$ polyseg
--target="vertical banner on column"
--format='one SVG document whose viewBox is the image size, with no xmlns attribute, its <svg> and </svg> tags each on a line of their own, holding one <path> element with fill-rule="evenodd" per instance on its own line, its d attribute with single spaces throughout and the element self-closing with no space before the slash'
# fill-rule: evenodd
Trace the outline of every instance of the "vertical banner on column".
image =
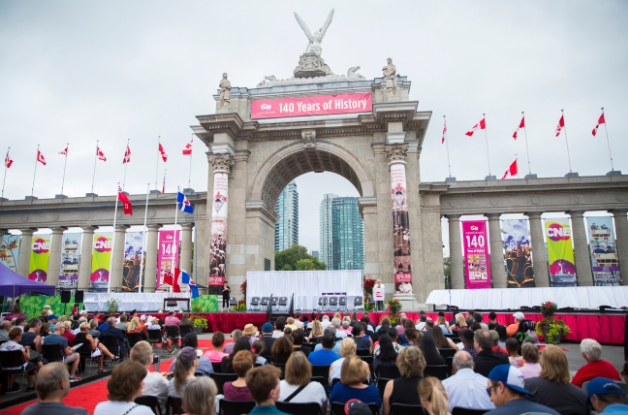
<svg viewBox="0 0 628 415">
<path fill-rule="evenodd" d="M 110 271 L 110 262 L 112 253 L 113 241 L 112 242 L 113 232 L 100 232 L 94 234 L 92 253 L 92 259 L 90 285 L 90 292 L 106 292 L 108 288 L 109 275 Z"/>
<path fill-rule="evenodd" d="M 405 166 L 399 163 L 391 165 L 391 176 L 393 224 L 393 239 L 395 278 L 395 293 L 408 294 L 413 293 L 412 280 L 411 253 L 410 242 L 410 234 L 408 214 L 408 205 L 406 183 Z"/>
<path fill-rule="evenodd" d="M 225 173 L 215 173 L 213 187 L 212 212 L 210 258 L 210 272 L 208 284 L 209 290 L 209 294 L 219 294 L 222 290 L 222 283 L 226 275 L 226 257 L 227 235 L 228 197 L 228 175 Z M 216 284 L 219 280 L 221 284 Z"/>
<path fill-rule="evenodd" d="M 125 235 L 124 262 L 123 269 L 122 290 L 125 292 L 138 292 L 140 279 L 139 274 L 144 253 L 142 247 L 144 232 L 142 231 L 135 232 L 127 232 Z"/>
<path fill-rule="evenodd" d="M 612 217 L 587 217 L 587 225 L 589 236 L 592 265 L 593 277 L 595 286 L 604 286 L 621 285 L 620 271 L 615 239 L 613 229 Z"/>
<path fill-rule="evenodd" d="M 0 263 L 1 263 L 14 272 L 17 272 L 18 259 L 19 255 L 19 246 L 21 235 L 3 235 L 0 241 Z"/>
<path fill-rule="evenodd" d="M 158 263 L 159 274 L 156 286 L 159 287 L 164 284 L 163 280 L 165 275 L 175 277 L 172 273 L 173 268 L 178 268 L 178 258 L 180 234 L 179 230 L 159 230 Z"/>
<path fill-rule="evenodd" d="M 502 221 L 502 230 L 505 247 L 507 268 L 507 288 L 535 287 L 535 284 L 531 256 L 531 252 L 530 235 L 528 229 L 528 221 L 525 219 L 507 219 Z"/>
<path fill-rule="evenodd" d="M 66 290 L 71 290 L 73 295 L 74 294 L 78 284 L 78 276 L 81 253 L 81 233 L 65 233 L 63 236 L 63 243 L 62 248 L 58 282 L 58 288 L 62 288 Z"/>
<path fill-rule="evenodd" d="M 47 281 L 48 266 L 49 258 L 50 243 L 51 235 L 34 235 L 32 239 L 31 248 L 31 254 L 29 270 L 29 279 L 44 283 Z M 52 271 L 57 273 L 57 270 Z"/>
<path fill-rule="evenodd" d="M 491 288 L 491 277 L 488 262 L 489 254 L 488 249 L 487 226 L 486 221 L 463 221 L 462 226 L 464 251 L 466 267 L 466 289 Z"/>
<path fill-rule="evenodd" d="M 545 222 L 545 226 L 547 243 L 550 277 L 550 286 L 555 287 L 576 286 L 576 269 L 571 237 L 571 231 L 569 223 L 569 218 L 554 218 Z"/>
</svg>

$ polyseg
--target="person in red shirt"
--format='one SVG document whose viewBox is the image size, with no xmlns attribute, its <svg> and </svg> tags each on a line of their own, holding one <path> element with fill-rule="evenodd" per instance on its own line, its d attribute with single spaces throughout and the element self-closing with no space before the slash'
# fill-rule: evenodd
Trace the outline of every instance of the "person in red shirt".
<svg viewBox="0 0 628 415">
<path fill-rule="evenodd" d="M 603 377 L 618 381 L 622 380 L 619 373 L 615 367 L 609 362 L 601 359 L 602 347 L 598 342 L 592 339 L 585 339 L 580 343 L 580 348 L 582 356 L 587 362 L 587 364 L 580 368 L 572 380 L 571 383 L 581 388 L 583 383 L 599 377 Z"/>
</svg>

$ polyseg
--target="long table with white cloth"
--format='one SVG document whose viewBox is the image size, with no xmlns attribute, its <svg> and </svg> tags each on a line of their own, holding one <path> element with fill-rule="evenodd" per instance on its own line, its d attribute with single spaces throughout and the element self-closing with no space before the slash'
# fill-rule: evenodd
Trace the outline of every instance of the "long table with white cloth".
<svg viewBox="0 0 628 415">
<path fill-rule="evenodd" d="M 84 304 L 86 309 L 104 311 L 108 310 L 107 303 L 108 300 L 113 299 L 119 300 L 118 311 L 126 311 L 137 310 L 138 312 L 147 311 L 155 311 L 163 309 L 165 298 L 190 298 L 190 293 L 169 293 L 165 292 L 147 293 L 84 293 Z M 176 310 L 187 310 L 187 305 L 182 301 L 177 304 Z"/>
<path fill-rule="evenodd" d="M 349 310 L 353 309 L 354 297 L 363 295 L 363 279 L 361 270 L 339 270 L 337 271 L 279 271 L 247 272 L 247 291 L 246 295 L 247 309 L 249 309 L 252 297 L 277 297 L 288 297 L 288 307 L 290 299 L 294 293 L 294 310 L 315 310 L 318 306 L 318 299 L 325 295 L 338 297 L 347 296 L 347 306 Z"/>
</svg>

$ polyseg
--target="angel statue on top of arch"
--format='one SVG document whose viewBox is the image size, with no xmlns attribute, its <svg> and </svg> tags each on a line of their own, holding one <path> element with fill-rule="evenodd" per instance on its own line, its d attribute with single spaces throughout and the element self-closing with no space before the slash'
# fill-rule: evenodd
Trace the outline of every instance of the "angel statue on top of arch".
<svg viewBox="0 0 628 415">
<path fill-rule="evenodd" d="M 322 49 L 321 43 L 332 21 L 334 13 L 334 9 L 332 9 L 322 27 L 317 31 L 312 34 L 305 22 L 300 17 L 296 12 L 294 14 L 297 21 L 303 30 L 309 41 L 309 42 L 304 53 L 306 54 L 310 53 L 319 56 L 321 55 Z"/>
</svg>

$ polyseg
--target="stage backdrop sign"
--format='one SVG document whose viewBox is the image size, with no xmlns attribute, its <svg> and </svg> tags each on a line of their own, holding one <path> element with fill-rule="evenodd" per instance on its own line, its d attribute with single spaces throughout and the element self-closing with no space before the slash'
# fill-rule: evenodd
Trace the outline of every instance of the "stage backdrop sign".
<svg viewBox="0 0 628 415">
<path fill-rule="evenodd" d="M 93 241 L 92 258 L 90 285 L 90 291 L 95 292 L 106 292 L 108 287 L 110 264 L 113 244 L 112 237 L 113 236 L 112 232 L 105 232 L 101 233 L 95 233 Z"/>
<path fill-rule="evenodd" d="M 507 288 L 535 287 L 535 284 L 532 264 L 530 238 L 527 219 L 506 219 L 501 222 L 503 238 L 506 253 L 507 269 Z M 498 277 L 493 274 L 493 278 Z"/>
<path fill-rule="evenodd" d="M 621 285 L 621 278 L 615 239 L 613 229 L 612 217 L 587 217 L 587 224 L 589 236 L 594 286 L 604 286 Z"/>
<path fill-rule="evenodd" d="M 412 280 L 411 253 L 410 244 L 410 234 L 408 212 L 408 201 L 407 197 L 405 168 L 404 164 L 394 164 L 390 166 L 391 172 L 391 188 L 393 223 L 393 241 L 395 276 L 395 294 L 409 294 L 413 293 Z"/>
<path fill-rule="evenodd" d="M 372 112 L 372 106 L 371 93 L 356 93 L 352 94 L 348 94 L 317 96 L 294 98 L 286 98 L 263 100 L 255 100 L 251 102 L 251 119 L 287 117 L 318 115 L 351 113 L 368 112 Z"/>
<path fill-rule="evenodd" d="M 159 275 L 157 281 L 157 287 L 160 287 L 163 283 L 163 279 L 164 275 L 172 273 L 173 268 L 178 268 L 179 236 L 179 230 L 161 230 L 159 233 L 159 244 L 158 263 Z"/>
<path fill-rule="evenodd" d="M 467 289 L 485 288 L 491 288 L 491 279 L 490 270 L 488 264 L 489 256 L 488 247 L 487 228 L 486 221 L 463 221 L 462 226 L 464 251 L 466 267 L 466 277 Z"/>
<path fill-rule="evenodd" d="M 77 288 L 79 267 L 81 254 L 81 233 L 65 233 L 63 236 L 63 243 L 61 255 L 61 261 L 58 280 L 58 288 L 62 288 L 66 290 L 71 290 L 73 296 Z"/>
<path fill-rule="evenodd" d="M 569 218 L 554 218 L 545 222 L 545 227 L 547 242 L 548 255 L 550 275 L 550 285 L 563 287 L 568 286 L 576 286 L 576 271 L 574 255 L 571 236 L 571 229 L 569 223 Z"/>
<path fill-rule="evenodd" d="M 31 244 L 31 254 L 29 269 L 29 279 L 40 282 L 45 283 L 47 279 L 49 257 L 50 243 L 50 235 L 34 235 Z M 57 272 L 57 270 L 53 270 L 53 272 Z"/>
<path fill-rule="evenodd" d="M 1 263 L 14 272 L 17 272 L 18 259 L 19 255 L 19 244 L 21 236 L 19 235 L 3 235 L 0 241 L 0 263 Z"/>
<path fill-rule="evenodd" d="M 139 274 L 144 253 L 142 247 L 143 245 L 144 231 L 138 231 L 136 232 L 127 232 L 125 235 L 125 243 L 123 272 L 122 289 L 125 292 L 138 292 L 140 279 Z"/>
<path fill-rule="evenodd" d="M 212 216 L 210 234 L 210 272 L 208 284 L 208 294 L 220 294 L 223 288 L 222 283 L 226 275 L 226 257 L 227 235 L 228 203 L 228 175 L 225 173 L 214 173 L 212 208 Z M 220 284 L 216 283 L 220 280 Z"/>
</svg>

